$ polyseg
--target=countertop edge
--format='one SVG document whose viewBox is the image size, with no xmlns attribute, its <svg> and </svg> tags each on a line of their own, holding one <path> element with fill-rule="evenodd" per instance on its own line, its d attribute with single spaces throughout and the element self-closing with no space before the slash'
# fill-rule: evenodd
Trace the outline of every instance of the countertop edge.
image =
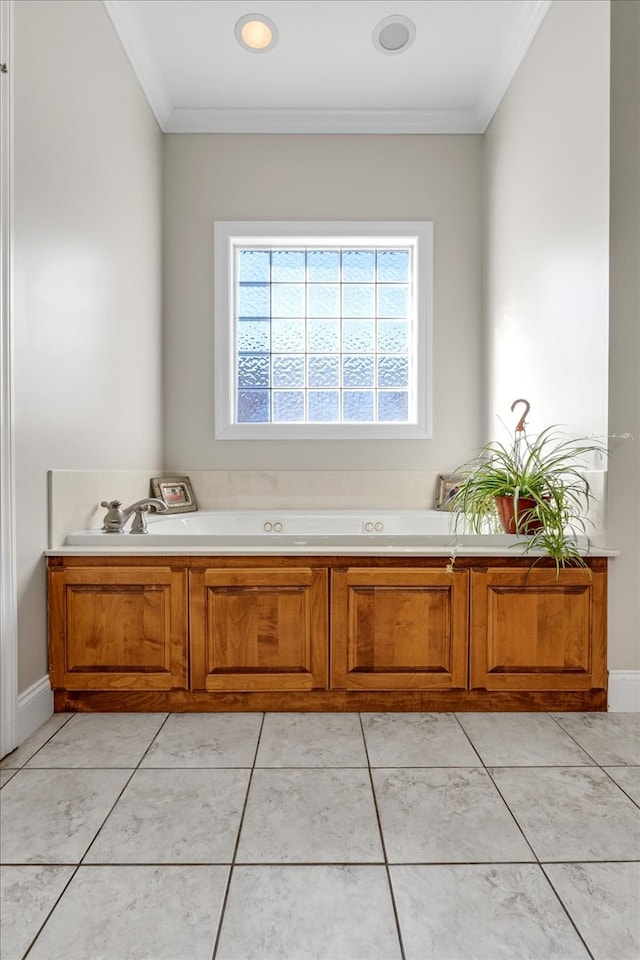
<svg viewBox="0 0 640 960">
<path fill-rule="evenodd" d="M 310 546 L 303 547 L 269 548 L 247 545 L 240 547 L 209 547 L 205 548 L 181 547 L 94 547 L 63 546 L 42 551 L 45 557 L 73 556 L 78 557 L 120 556 L 129 558 L 155 556 L 169 557 L 234 556 L 242 557 L 269 556 L 336 556 L 405 557 L 409 556 L 451 558 L 454 546 L 414 547 L 354 547 L 346 548 Z M 519 546 L 501 547 L 468 547 L 460 546 L 455 549 L 455 557 L 548 557 L 545 551 L 528 551 Z M 614 558 L 620 556 L 620 551 L 604 547 L 595 547 L 581 555 L 585 558 Z"/>
</svg>

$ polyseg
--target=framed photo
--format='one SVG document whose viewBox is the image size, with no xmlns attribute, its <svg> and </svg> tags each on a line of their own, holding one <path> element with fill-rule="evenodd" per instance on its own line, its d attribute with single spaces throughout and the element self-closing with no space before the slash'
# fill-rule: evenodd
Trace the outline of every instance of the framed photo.
<svg viewBox="0 0 640 960">
<path fill-rule="evenodd" d="M 161 477 L 159 478 L 151 478 L 151 487 L 153 495 L 165 503 L 170 513 L 190 512 L 198 509 L 197 503 L 195 499 L 189 477 Z"/>
<path fill-rule="evenodd" d="M 439 475 L 436 497 L 435 509 L 440 510 L 447 511 L 451 509 L 451 501 L 458 489 L 462 478 L 453 474 L 451 475 Z"/>
</svg>

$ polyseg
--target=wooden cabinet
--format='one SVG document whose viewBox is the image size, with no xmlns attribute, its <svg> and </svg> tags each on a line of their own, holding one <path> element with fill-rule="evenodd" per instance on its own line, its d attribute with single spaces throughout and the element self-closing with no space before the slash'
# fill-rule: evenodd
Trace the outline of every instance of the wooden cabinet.
<svg viewBox="0 0 640 960">
<path fill-rule="evenodd" d="M 214 568 L 190 571 L 191 627 L 191 688 L 212 691 L 303 691 L 327 686 L 328 658 L 327 618 L 328 614 L 327 570 L 285 566 L 273 568 Z"/>
<path fill-rule="evenodd" d="M 589 570 L 578 568 L 557 572 L 552 564 L 521 558 L 458 557 L 451 572 L 444 557 L 79 557 L 63 555 L 49 558 L 50 674 L 57 709 L 122 710 L 606 710 L 606 559 L 589 559 Z"/>
<path fill-rule="evenodd" d="M 555 569 L 504 567 L 496 566 L 471 572 L 470 671 L 470 689 L 481 688 L 491 691 L 580 691 L 606 687 L 606 571 L 575 568 L 562 570 L 557 577 Z"/>
<path fill-rule="evenodd" d="M 51 567 L 49 571 L 49 600 L 50 672 L 52 687 L 70 690 L 145 690 L 164 691 L 187 686 L 186 572 L 161 565 L 140 567 L 128 564 L 124 566 L 106 566 Z"/>
<path fill-rule="evenodd" d="M 331 671 L 331 688 L 353 690 L 441 690 L 466 687 L 467 677 L 468 574 L 465 570 L 448 573 L 444 569 L 422 568 L 378 568 L 352 567 L 332 572 Z"/>
</svg>

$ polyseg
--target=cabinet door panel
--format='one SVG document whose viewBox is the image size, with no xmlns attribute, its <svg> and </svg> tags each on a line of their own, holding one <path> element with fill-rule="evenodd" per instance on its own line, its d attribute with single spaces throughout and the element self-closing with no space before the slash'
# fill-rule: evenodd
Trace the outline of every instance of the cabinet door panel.
<svg viewBox="0 0 640 960">
<path fill-rule="evenodd" d="M 327 687 L 327 571 L 304 568 L 238 569 L 191 571 L 191 588 L 192 688 L 211 690 L 307 690 Z"/>
<path fill-rule="evenodd" d="M 332 572 L 332 687 L 346 689 L 394 690 L 447 689 L 466 686 L 467 668 L 467 571 L 448 572 L 436 569 L 350 568 Z"/>
<path fill-rule="evenodd" d="M 471 643 L 471 686 L 493 690 L 583 690 L 606 687 L 605 625 L 606 621 L 606 573 L 599 571 L 590 572 L 579 568 L 562 570 L 557 578 L 555 569 L 490 568 L 472 572 Z"/>
<path fill-rule="evenodd" d="M 186 574 L 182 571 L 175 572 L 168 568 L 103 568 L 93 567 L 50 571 L 51 677 L 53 687 L 72 690 L 109 689 L 166 690 L 186 686 L 187 632 L 186 597 Z"/>
</svg>

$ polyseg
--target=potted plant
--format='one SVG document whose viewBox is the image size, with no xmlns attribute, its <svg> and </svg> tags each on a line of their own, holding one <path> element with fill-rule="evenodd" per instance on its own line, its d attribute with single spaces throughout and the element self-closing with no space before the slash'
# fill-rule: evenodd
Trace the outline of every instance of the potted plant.
<svg viewBox="0 0 640 960">
<path fill-rule="evenodd" d="M 555 560 L 557 569 L 569 565 L 585 565 L 579 538 L 587 535 L 588 509 L 593 498 L 585 473 L 594 454 L 607 455 L 603 444 L 586 437 L 572 438 L 564 434 L 555 426 L 549 426 L 532 439 L 526 432 L 525 418 L 530 408 L 527 400 L 515 400 L 511 410 L 519 403 L 526 403 L 526 409 L 516 427 L 513 440 L 508 447 L 497 440 L 486 444 L 475 457 L 454 472 L 461 479 L 450 504 L 455 533 L 465 531 L 477 534 L 502 531 L 525 538 L 526 551 L 541 551 Z"/>
</svg>

